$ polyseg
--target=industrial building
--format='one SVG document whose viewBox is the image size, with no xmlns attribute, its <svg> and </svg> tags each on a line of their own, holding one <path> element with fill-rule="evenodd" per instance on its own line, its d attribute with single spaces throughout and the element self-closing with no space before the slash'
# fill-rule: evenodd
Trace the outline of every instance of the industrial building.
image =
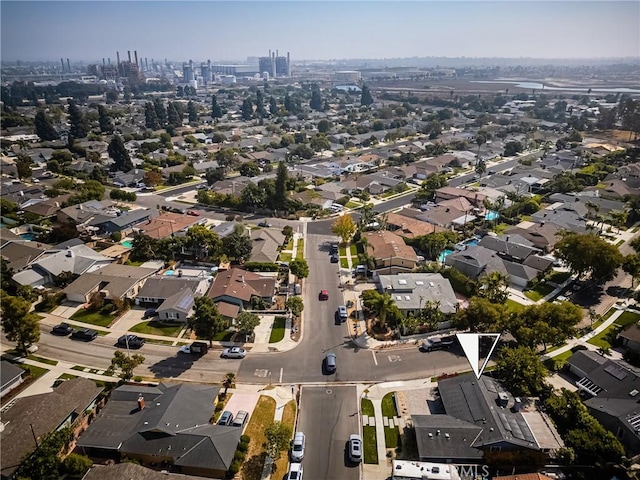
<svg viewBox="0 0 640 480">
<path fill-rule="evenodd" d="M 259 73 L 265 78 L 291 77 L 290 53 L 288 51 L 286 57 L 280 56 L 277 49 L 275 52 L 269 50 L 269 56 L 265 57 L 259 57 Z"/>
<path fill-rule="evenodd" d="M 361 81 L 361 71 L 335 71 L 332 80 L 339 83 L 357 83 Z"/>
</svg>

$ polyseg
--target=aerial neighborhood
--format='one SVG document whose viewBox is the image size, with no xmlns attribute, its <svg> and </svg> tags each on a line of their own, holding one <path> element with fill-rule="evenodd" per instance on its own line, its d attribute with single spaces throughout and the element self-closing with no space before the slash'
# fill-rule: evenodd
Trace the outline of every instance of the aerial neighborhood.
<svg viewBox="0 0 640 480">
<path fill-rule="evenodd" d="M 0 233 L 2 339 L 0 433 L 1 479 L 326 479 L 634 479 L 640 467 L 640 103 L 639 63 L 591 66 L 593 82 L 572 66 L 558 71 L 541 65 L 506 67 L 309 63 L 272 50 L 241 64 L 146 59 L 133 50 L 94 64 L 2 62 Z"/>
</svg>

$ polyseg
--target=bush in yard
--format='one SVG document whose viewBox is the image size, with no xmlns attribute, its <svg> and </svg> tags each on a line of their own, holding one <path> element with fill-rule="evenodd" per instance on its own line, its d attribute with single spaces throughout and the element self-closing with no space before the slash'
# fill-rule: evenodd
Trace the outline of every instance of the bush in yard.
<svg viewBox="0 0 640 480">
<path fill-rule="evenodd" d="M 245 454 L 241 451 L 237 450 L 234 455 L 234 460 L 237 461 L 243 461 L 245 457 Z"/>
<path fill-rule="evenodd" d="M 241 435 L 240 440 L 242 442 L 248 444 L 250 443 L 250 437 L 247 435 Z"/>
<path fill-rule="evenodd" d="M 64 459 L 63 464 L 64 469 L 69 475 L 76 476 L 82 476 L 92 467 L 93 463 L 89 457 L 75 453 L 71 453 L 68 457 Z"/>
<path fill-rule="evenodd" d="M 122 238 L 122 233 L 118 231 L 117 231 L 110 233 L 110 238 L 115 242 L 119 242 Z"/>
<path fill-rule="evenodd" d="M 229 469 L 229 474 L 232 479 L 240 470 L 240 463 L 234 461 L 231 465 Z"/>
<path fill-rule="evenodd" d="M 238 451 L 243 452 L 247 452 L 249 447 L 248 443 L 242 442 L 240 442 L 238 446 Z"/>
<path fill-rule="evenodd" d="M 100 309 L 100 313 L 104 315 L 108 315 L 112 313 L 114 311 L 115 307 L 113 304 L 109 303 L 110 304 L 106 304 Z"/>
</svg>

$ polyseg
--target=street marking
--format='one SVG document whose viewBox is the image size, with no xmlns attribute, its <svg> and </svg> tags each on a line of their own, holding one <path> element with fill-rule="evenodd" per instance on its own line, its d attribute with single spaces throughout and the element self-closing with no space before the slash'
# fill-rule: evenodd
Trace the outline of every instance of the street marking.
<svg viewBox="0 0 640 480">
<path fill-rule="evenodd" d="M 400 356 L 396 355 L 388 355 L 388 358 L 390 362 L 397 362 L 401 361 L 401 360 Z"/>
<path fill-rule="evenodd" d="M 283 369 L 281 366 L 280 372 L 279 383 L 282 383 L 283 375 Z"/>
<path fill-rule="evenodd" d="M 268 374 L 269 373 L 267 369 L 256 369 L 254 373 L 255 376 L 263 378 L 266 378 Z"/>
<path fill-rule="evenodd" d="M 371 351 L 375 365 L 377 366 L 378 364 L 375 352 L 376 351 L 372 350 Z"/>
</svg>

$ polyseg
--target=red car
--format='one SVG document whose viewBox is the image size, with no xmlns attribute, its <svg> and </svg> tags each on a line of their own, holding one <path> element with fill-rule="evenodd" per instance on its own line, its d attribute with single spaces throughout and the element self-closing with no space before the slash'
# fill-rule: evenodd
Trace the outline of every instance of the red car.
<svg viewBox="0 0 640 480">
<path fill-rule="evenodd" d="M 321 290 L 320 294 L 319 295 L 319 300 L 328 300 L 329 296 L 328 291 L 326 290 Z"/>
<path fill-rule="evenodd" d="M 187 213 L 187 215 L 196 216 L 200 216 L 200 212 L 198 212 L 193 210 L 189 210 L 185 213 Z"/>
</svg>

